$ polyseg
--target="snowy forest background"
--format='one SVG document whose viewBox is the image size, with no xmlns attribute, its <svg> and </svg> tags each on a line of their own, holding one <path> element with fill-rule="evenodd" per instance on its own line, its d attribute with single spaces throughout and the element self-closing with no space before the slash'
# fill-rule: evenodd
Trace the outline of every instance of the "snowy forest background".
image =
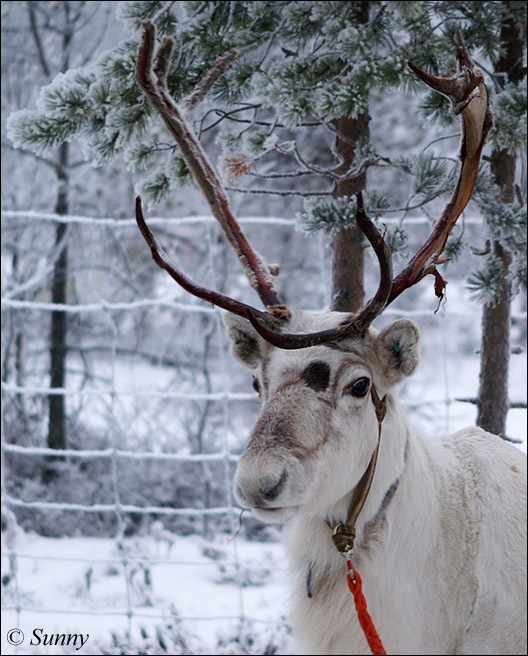
<svg viewBox="0 0 528 656">
<path fill-rule="evenodd" d="M 411 56 L 424 68 L 452 65 L 452 34 L 459 26 L 491 90 L 495 121 L 474 197 L 448 244 L 447 297 L 439 309 L 428 279 L 399 298 L 375 325 L 379 327 L 398 316 L 412 316 L 422 332 L 423 354 L 420 369 L 401 389 L 401 401 L 415 424 L 428 434 L 451 432 L 476 422 L 483 306 L 493 306 L 505 282 L 513 289 L 509 341 L 507 438 L 526 451 L 526 101 L 524 84 L 492 71 L 499 58 L 501 20 L 508 11 L 518 24 L 526 69 L 525 2 L 324 2 L 2 2 L 2 626 L 24 630 L 26 641 L 17 649 L 2 636 L 2 653 L 59 653 L 27 642 L 33 629 L 91 634 L 84 653 L 281 654 L 294 652 L 287 619 L 287 598 L 281 542 L 287 528 L 264 526 L 236 508 L 231 495 L 232 473 L 259 406 L 250 375 L 230 358 L 218 311 L 188 295 L 155 266 L 133 220 L 134 196 L 139 190 L 148 201 L 149 222 L 168 251 L 195 280 L 254 305 L 253 293 L 167 134 L 141 101 L 131 73 L 142 18 L 155 18 L 159 31 L 174 34 L 181 44 L 176 63 L 175 93 L 186 95 L 223 49 L 236 44 L 244 54 L 200 105 L 195 124 L 212 161 L 224 175 L 233 207 L 250 240 L 269 261 L 280 263 L 279 292 L 290 306 L 323 312 L 331 304 L 331 242 L 351 213 L 321 171 L 331 169 L 336 120 L 370 114 L 369 139 L 361 142 L 355 164 L 359 175 L 368 172 L 367 209 L 386 228 L 397 270 L 424 240 L 449 195 L 456 167 L 459 128 L 444 105 L 414 82 L 404 63 Z M 516 157 L 514 196 L 499 204 L 486 162 L 499 149 Z M 367 250 L 365 268 L 365 297 L 377 288 L 377 266 Z M 332 67 L 336 57 L 344 59 L 339 85 Z M 505 275 L 497 248 L 511 254 Z M 357 21 L 338 20 L 351 6 Z"/>
</svg>

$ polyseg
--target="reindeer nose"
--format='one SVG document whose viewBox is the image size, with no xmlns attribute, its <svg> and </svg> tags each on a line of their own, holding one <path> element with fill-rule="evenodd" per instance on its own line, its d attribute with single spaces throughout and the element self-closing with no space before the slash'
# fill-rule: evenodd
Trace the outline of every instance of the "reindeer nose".
<svg viewBox="0 0 528 656">
<path fill-rule="evenodd" d="M 288 476 L 287 470 L 283 470 L 279 476 L 264 476 L 259 480 L 249 479 L 238 481 L 236 488 L 236 495 L 241 503 L 250 507 L 266 507 L 278 498 L 283 490 Z"/>
<path fill-rule="evenodd" d="M 279 496 L 283 489 L 288 476 L 287 471 L 284 469 L 278 480 L 275 484 L 270 484 L 266 487 L 262 487 L 259 491 L 264 499 L 267 501 L 273 501 Z"/>
</svg>

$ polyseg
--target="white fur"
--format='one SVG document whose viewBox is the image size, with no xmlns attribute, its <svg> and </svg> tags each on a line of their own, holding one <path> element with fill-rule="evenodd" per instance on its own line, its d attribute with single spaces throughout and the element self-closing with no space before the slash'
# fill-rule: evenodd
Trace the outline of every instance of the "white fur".
<svg viewBox="0 0 528 656">
<path fill-rule="evenodd" d="M 358 520 L 354 568 L 360 573 L 369 611 L 388 654 L 526 654 L 526 456 L 503 440 L 474 427 L 447 437 L 426 439 L 413 430 L 399 406 L 393 385 L 414 371 L 419 359 L 419 332 L 413 323 L 402 319 L 378 333 L 372 329 L 363 341 L 349 343 L 350 353 L 319 346 L 297 351 L 281 351 L 266 345 L 245 320 L 226 315 L 226 328 L 233 341 L 233 354 L 251 368 L 261 384 L 262 407 L 246 451 L 242 454 L 235 478 L 235 493 L 240 502 L 265 521 L 292 521 L 288 547 L 292 589 L 292 623 L 302 654 L 370 654 L 346 582 L 346 564 L 333 545 L 328 524 L 346 520 L 352 490 L 365 470 L 376 443 L 378 427 L 370 394 L 360 399 L 345 393 L 350 382 L 366 376 L 372 380 L 380 396 L 387 395 L 388 411 L 383 423 L 378 463 L 371 491 Z M 297 312 L 287 327 L 293 332 L 310 332 L 336 325 L 343 317 L 335 313 L 319 317 Z M 302 383 L 301 372 L 313 361 L 328 363 L 333 383 L 322 393 Z M 395 481 L 400 481 L 391 500 L 382 508 L 383 498 Z M 276 496 L 268 501 L 261 492 L 276 487 Z M 312 599 L 307 596 L 307 573 L 311 569 Z"/>
</svg>

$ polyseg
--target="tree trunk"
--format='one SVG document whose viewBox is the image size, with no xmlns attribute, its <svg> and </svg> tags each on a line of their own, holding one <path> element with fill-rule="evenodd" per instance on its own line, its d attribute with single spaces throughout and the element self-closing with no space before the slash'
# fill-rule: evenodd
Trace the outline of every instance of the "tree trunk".
<svg viewBox="0 0 528 656">
<path fill-rule="evenodd" d="M 497 259 L 501 264 L 503 285 L 500 296 L 494 304 L 484 306 L 482 318 L 482 331 L 480 381 L 477 403 L 477 425 L 490 432 L 504 437 L 506 433 L 506 421 L 509 408 L 508 389 L 508 372 L 510 353 L 510 333 L 511 287 L 509 281 L 510 255 L 499 242 L 492 239 L 491 247 Z M 519 83 L 523 77 L 522 65 L 523 59 L 522 39 L 516 24 L 508 15 L 508 2 L 503 2 L 504 12 L 501 30 L 501 40 L 503 52 L 495 67 L 495 72 L 505 74 L 510 82 Z M 514 199 L 515 170 L 516 160 L 515 155 L 503 150 L 492 152 L 490 167 L 499 191 L 499 201 L 510 204 Z"/>
<path fill-rule="evenodd" d="M 364 294 L 363 284 L 364 274 L 364 250 L 365 244 L 363 234 L 356 225 L 342 229 L 334 238 L 332 244 L 332 311 L 356 312 L 362 306 Z M 361 140 L 367 141 L 369 137 L 369 117 L 367 113 L 359 115 L 357 119 L 342 118 L 338 120 L 338 129 L 343 138 L 338 138 L 336 145 L 337 150 L 344 160 L 342 171 L 347 170 L 353 163 L 356 151 L 356 144 Z M 341 197 L 346 196 L 351 197 L 366 188 L 366 172 L 337 183 L 336 196 Z"/>
<path fill-rule="evenodd" d="M 55 311 L 51 313 L 50 358 L 50 388 L 64 388 L 66 376 L 66 339 L 67 333 L 66 312 Z M 66 449 L 66 427 L 65 396 L 49 394 L 49 419 L 47 444 L 49 448 L 58 449 Z M 52 289 L 52 304 L 65 304 L 67 300 L 67 286 L 68 256 L 67 247 L 64 246 L 61 253 L 54 266 Z M 68 199 L 68 177 L 66 170 L 68 163 L 68 144 L 64 143 L 60 148 L 58 181 L 59 187 L 55 211 L 59 215 L 67 215 L 69 210 Z M 59 223 L 56 229 L 55 242 L 56 248 L 61 241 L 67 229 L 67 224 Z"/>
<path fill-rule="evenodd" d="M 503 289 L 500 299 L 493 305 L 484 305 L 482 319 L 482 333 L 480 367 L 480 383 L 477 404 L 477 425 L 485 430 L 503 437 L 506 435 L 506 419 L 509 408 L 508 387 L 508 375 L 510 351 L 510 320 L 511 298 L 510 286 L 508 279 L 510 256 L 499 243 L 495 242 L 493 248 L 502 267 Z"/>
<path fill-rule="evenodd" d="M 342 229 L 334 238 L 332 244 L 332 289 L 331 310 L 356 313 L 362 305 L 364 297 L 364 252 L 365 244 L 362 232 L 356 225 Z M 345 173 L 354 164 L 358 143 L 368 143 L 370 134 L 368 110 L 354 118 L 342 117 L 337 121 L 337 129 L 340 136 L 336 139 L 336 150 L 343 159 L 343 163 L 337 173 Z M 366 171 L 337 183 L 336 197 L 351 197 L 366 189 Z M 369 11 L 369 2 L 355 2 L 355 19 L 360 23 L 368 23 Z"/>
</svg>

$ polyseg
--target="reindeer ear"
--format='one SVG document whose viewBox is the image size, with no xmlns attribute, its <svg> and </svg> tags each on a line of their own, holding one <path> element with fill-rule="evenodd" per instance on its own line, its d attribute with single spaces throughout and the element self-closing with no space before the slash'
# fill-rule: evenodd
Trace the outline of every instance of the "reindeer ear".
<svg viewBox="0 0 528 656">
<path fill-rule="evenodd" d="M 383 329 L 376 338 L 376 348 L 382 367 L 383 374 L 388 383 L 392 385 L 414 373 L 420 359 L 419 332 L 417 325 L 412 321 L 405 319 L 399 319 Z"/>
<path fill-rule="evenodd" d="M 234 314 L 226 312 L 223 316 L 223 323 L 228 336 L 231 341 L 231 352 L 233 356 L 243 364 L 251 369 L 255 369 L 269 351 L 273 347 L 258 334 L 249 321 Z"/>
</svg>

